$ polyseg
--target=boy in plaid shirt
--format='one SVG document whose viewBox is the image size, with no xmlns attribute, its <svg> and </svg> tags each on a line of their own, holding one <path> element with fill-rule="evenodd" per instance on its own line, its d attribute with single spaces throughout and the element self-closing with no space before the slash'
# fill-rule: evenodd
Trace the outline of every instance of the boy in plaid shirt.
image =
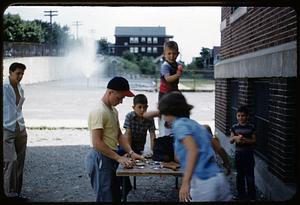
<svg viewBox="0 0 300 205">
<path fill-rule="evenodd" d="M 156 136 L 155 135 L 155 127 L 153 117 L 152 119 L 148 119 L 143 117 L 143 114 L 147 111 L 148 105 L 147 97 L 143 94 L 139 94 L 134 97 L 133 102 L 133 107 L 132 105 L 133 110 L 127 114 L 125 119 L 124 126 L 123 126 L 126 130 L 125 136 L 126 134 L 128 141 L 132 148 L 135 153 L 142 154 L 146 141 L 147 131 L 149 130 L 151 140 L 150 143 L 151 151 L 153 151 L 154 140 Z"/>
</svg>

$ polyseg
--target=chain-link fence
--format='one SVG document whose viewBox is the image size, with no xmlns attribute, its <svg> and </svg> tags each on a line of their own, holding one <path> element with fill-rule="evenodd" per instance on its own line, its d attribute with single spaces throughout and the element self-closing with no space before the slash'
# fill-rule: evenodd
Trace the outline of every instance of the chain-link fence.
<svg viewBox="0 0 300 205">
<path fill-rule="evenodd" d="M 50 44 L 33 43 L 19 42 L 4 42 L 3 53 L 3 57 L 22 57 L 43 56 L 61 56 L 65 54 L 65 50 L 63 47 L 50 45 Z"/>
</svg>

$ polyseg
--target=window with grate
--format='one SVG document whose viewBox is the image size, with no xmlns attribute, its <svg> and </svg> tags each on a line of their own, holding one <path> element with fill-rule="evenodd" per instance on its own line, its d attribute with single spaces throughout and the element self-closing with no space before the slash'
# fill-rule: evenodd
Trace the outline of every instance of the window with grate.
<svg viewBox="0 0 300 205">
<path fill-rule="evenodd" d="M 268 148 L 267 150 L 268 145 L 269 115 L 269 98 L 270 100 L 269 93 L 270 93 L 269 88 L 269 82 L 266 80 L 255 80 L 254 83 L 254 123 L 256 130 L 256 139 L 257 137 L 256 148 L 257 154 L 259 154 L 263 159 L 267 160 L 268 158 Z"/>
</svg>

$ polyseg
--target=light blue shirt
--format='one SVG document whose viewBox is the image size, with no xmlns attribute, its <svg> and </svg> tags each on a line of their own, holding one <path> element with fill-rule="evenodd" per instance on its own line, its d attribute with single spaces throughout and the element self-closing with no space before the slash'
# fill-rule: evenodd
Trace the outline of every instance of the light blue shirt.
<svg viewBox="0 0 300 205">
<path fill-rule="evenodd" d="M 180 162 L 181 168 L 185 170 L 187 160 L 187 151 L 185 146 L 181 142 L 185 137 L 192 136 L 198 146 L 198 157 L 193 174 L 193 176 L 197 176 L 199 178 L 204 180 L 217 175 L 221 171 L 216 162 L 215 157 L 214 151 L 211 144 L 211 140 L 212 136 L 208 132 L 205 127 L 204 127 L 195 121 L 188 118 L 177 118 L 172 124 L 172 131 L 175 138 L 174 146 L 176 154 Z"/>
<path fill-rule="evenodd" d="M 20 96 L 20 99 L 18 105 L 16 105 L 16 95 L 12 86 L 10 83 L 9 77 L 6 77 L 3 83 L 3 126 L 4 128 L 13 132 L 16 130 L 16 123 L 18 122 L 21 131 L 25 129 L 25 124 L 22 112 L 22 106 L 25 100 L 24 96 L 24 92 L 20 84 L 18 84 L 18 88 Z"/>
</svg>

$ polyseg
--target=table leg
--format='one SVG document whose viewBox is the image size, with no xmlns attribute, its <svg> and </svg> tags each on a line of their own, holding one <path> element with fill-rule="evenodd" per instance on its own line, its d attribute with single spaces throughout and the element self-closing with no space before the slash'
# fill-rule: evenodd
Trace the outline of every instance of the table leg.
<svg viewBox="0 0 300 205">
<path fill-rule="evenodd" d="M 122 194 L 123 202 L 126 202 L 127 201 L 126 190 L 126 177 L 122 177 L 122 187 L 123 185 L 122 190 Z"/>
<path fill-rule="evenodd" d="M 175 188 L 178 189 L 178 177 L 176 175 L 175 180 Z"/>
<path fill-rule="evenodd" d="M 134 189 L 136 189 L 136 176 L 133 177 L 134 181 Z"/>
</svg>

